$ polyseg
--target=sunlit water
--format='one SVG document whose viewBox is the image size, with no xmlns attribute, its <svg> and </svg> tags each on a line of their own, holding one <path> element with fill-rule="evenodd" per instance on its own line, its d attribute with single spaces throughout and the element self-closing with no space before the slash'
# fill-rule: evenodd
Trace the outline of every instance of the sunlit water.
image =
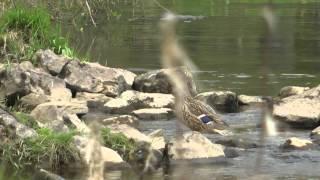
<svg viewBox="0 0 320 180">
<path fill-rule="evenodd" d="M 276 4 L 275 11 L 280 20 L 278 33 L 273 42 L 271 47 L 266 47 L 265 41 L 267 33 L 266 26 L 260 14 L 264 4 L 259 1 L 255 3 L 243 0 L 236 1 L 212 0 L 175 0 L 171 1 L 159 0 L 161 4 L 175 12 L 184 16 L 178 25 L 178 33 L 181 43 L 200 70 L 197 74 L 201 91 L 218 90 L 232 90 L 239 94 L 258 95 L 276 95 L 281 87 L 288 85 L 313 86 L 319 84 L 320 66 L 320 3 L 309 3 L 301 4 L 299 0 L 286 1 Z M 98 61 L 102 64 L 114 67 L 126 68 L 138 73 L 161 68 L 160 61 L 159 19 L 164 10 L 150 0 L 137 0 L 135 6 L 130 3 L 123 3 L 119 8 L 115 9 L 110 21 L 106 21 L 107 17 L 102 12 L 96 12 L 94 18 L 97 23 L 97 27 L 93 26 L 89 18 L 83 17 L 83 24 L 74 24 L 69 16 L 70 12 L 64 12 L 65 16 L 62 15 L 63 29 L 71 39 L 71 43 L 84 54 L 89 53 L 92 61 Z M 224 163 L 204 162 L 191 164 L 186 171 L 191 179 L 320 179 L 320 151 L 299 151 L 283 152 L 278 148 L 289 136 L 308 138 L 309 131 L 287 130 L 279 133 L 277 137 L 270 137 L 266 140 L 260 173 L 255 171 L 255 163 L 259 148 L 245 150 L 237 149 L 240 154 L 237 158 L 227 159 Z M 259 109 L 252 108 L 240 113 L 223 114 L 223 119 L 229 123 L 231 127 L 237 129 L 235 136 L 258 144 L 259 130 L 257 126 L 261 113 Z M 175 135 L 176 125 L 175 120 L 168 121 L 142 121 L 140 129 L 144 132 L 150 132 L 156 129 L 164 129 L 166 137 L 170 138 Z M 107 171 L 106 179 L 138 179 L 130 170 Z M 161 171 L 145 179 L 163 179 Z M 213 142 L 220 138 L 215 135 L 207 135 Z M 179 179 L 174 171 L 170 177 L 174 179 Z M 81 15 L 72 17 L 81 19 Z"/>
</svg>

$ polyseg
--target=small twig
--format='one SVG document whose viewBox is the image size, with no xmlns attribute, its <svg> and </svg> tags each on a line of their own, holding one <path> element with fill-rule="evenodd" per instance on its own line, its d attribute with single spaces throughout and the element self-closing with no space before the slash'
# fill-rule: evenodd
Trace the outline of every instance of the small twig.
<svg viewBox="0 0 320 180">
<path fill-rule="evenodd" d="M 97 26 L 92 16 L 91 9 L 87 0 L 84 2 L 86 2 L 87 10 L 88 8 L 89 15 L 94 26 L 96 27 Z"/>
</svg>

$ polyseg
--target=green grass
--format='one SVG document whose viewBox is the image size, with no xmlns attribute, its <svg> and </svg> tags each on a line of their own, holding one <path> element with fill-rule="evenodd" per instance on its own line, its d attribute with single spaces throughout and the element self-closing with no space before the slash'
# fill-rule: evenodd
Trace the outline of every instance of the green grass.
<svg viewBox="0 0 320 180">
<path fill-rule="evenodd" d="M 23 112 L 16 112 L 18 111 L 14 112 L 13 113 L 18 121 L 23 124 L 33 129 L 39 129 L 38 123 L 37 123 L 35 119 L 28 114 Z"/>
<path fill-rule="evenodd" d="M 41 128 L 37 130 L 38 136 L 4 144 L 1 148 L 0 152 L 2 153 L 0 160 L 3 162 L 8 163 L 17 169 L 23 169 L 29 167 L 38 167 L 47 168 L 55 170 L 60 168 L 66 165 L 70 165 L 76 162 L 79 162 L 80 158 L 78 151 L 75 147 L 73 143 L 73 137 L 76 133 L 74 132 L 58 133 L 46 128 Z"/>
<path fill-rule="evenodd" d="M 40 8 L 36 8 L 16 7 L 8 10 L 1 16 L 0 21 L 0 45 L 4 52 L 1 52 L 2 56 L 8 55 L 11 58 L 22 60 L 31 60 L 35 52 L 40 49 L 49 49 L 53 50 L 57 54 L 61 54 L 71 58 L 75 57 L 75 52 L 69 45 L 67 39 L 61 36 L 61 32 L 59 27 L 52 24 L 50 16 L 45 10 Z"/>
<path fill-rule="evenodd" d="M 103 140 L 103 145 L 114 150 L 118 152 L 124 160 L 128 160 L 129 156 L 129 153 L 135 149 L 136 148 L 136 144 L 132 139 L 128 139 L 126 136 L 121 133 L 111 133 L 111 130 L 107 128 L 103 128 L 101 131 L 101 135 Z"/>
</svg>

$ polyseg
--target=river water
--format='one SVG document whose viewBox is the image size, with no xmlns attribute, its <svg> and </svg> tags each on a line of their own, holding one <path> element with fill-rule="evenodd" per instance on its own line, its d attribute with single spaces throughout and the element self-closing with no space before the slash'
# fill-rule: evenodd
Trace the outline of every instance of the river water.
<svg viewBox="0 0 320 180">
<path fill-rule="evenodd" d="M 267 1 L 259 0 L 159 0 L 159 4 L 152 0 L 115 0 L 105 1 L 109 8 L 107 12 L 105 6 L 101 7 L 92 5 L 94 10 L 93 17 L 98 27 L 94 27 L 89 17 L 85 15 L 86 9 L 71 11 L 67 12 L 62 10 L 67 1 L 57 1 L 58 6 L 51 2 L 61 17 L 63 32 L 69 36 L 73 45 L 84 55 L 89 54 L 90 60 L 98 62 L 107 66 L 125 68 L 140 73 L 161 68 L 160 59 L 160 49 L 159 20 L 166 8 L 180 15 L 184 15 L 178 25 L 177 30 L 180 42 L 198 68 L 197 74 L 200 91 L 219 90 L 231 90 L 239 94 L 258 95 L 277 95 L 280 88 L 287 85 L 314 86 L 319 84 L 320 66 L 320 5 L 317 1 L 299 0 L 283 0 L 274 1 L 274 11 L 278 19 L 278 27 L 271 46 L 266 45 L 266 40 L 268 36 L 267 28 L 262 17 L 262 9 Z M 186 168 L 184 176 L 189 178 L 182 178 L 174 170 L 168 179 L 295 179 L 320 179 L 320 152 L 315 150 L 282 152 L 279 147 L 287 138 L 292 136 L 308 138 L 310 131 L 296 130 L 280 131 L 278 136 L 272 137 L 267 137 L 263 148 L 243 149 L 236 149 L 241 156 L 235 158 L 231 158 L 222 163 L 210 162 L 191 163 Z M 259 108 L 253 107 L 238 113 L 222 114 L 223 119 L 229 123 L 236 131 L 235 137 L 243 139 L 248 142 L 258 143 L 260 130 L 257 126 L 261 113 Z M 140 128 L 143 132 L 150 132 L 156 129 L 164 129 L 165 135 L 169 138 L 176 134 L 176 120 L 168 121 L 142 121 Z M 138 179 L 131 171 L 116 170 L 106 172 L 106 179 Z M 261 166 L 258 171 L 256 167 L 256 159 L 261 149 L 263 149 Z M 161 170 L 145 179 L 164 179 Z M 212 142 L 220 138 L 216 135 L 206 135 Z"/>
</svg>

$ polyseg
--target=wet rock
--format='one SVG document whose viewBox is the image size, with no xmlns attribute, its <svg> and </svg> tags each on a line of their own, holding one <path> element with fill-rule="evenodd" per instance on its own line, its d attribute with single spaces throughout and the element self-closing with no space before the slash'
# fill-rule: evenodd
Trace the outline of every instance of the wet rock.
<svg viewBox="0 0 320 180">
<path fill-rule="evenodd" d="M 94 109 L 103 109 L 104 104 L 112 99 L 113 99 L 103 94 L 97 93 L 96 93 L 78 92 L 76 95 L 76 99 L 83 101 L 86 101 L 89 108 Z"/>
<path fill-rule="evenodd" d="M 230 158 L 235 158 L 240 156 L 238 152 L 235 148 L 231 148 L 227 147 L 225 148 L 224 149 L 225 157 Z"/>
<path fill-rule="evenodd" d="M 36 59 L 40 66 L 44 69 L 51 74 L 55 76 L 59 74 L 62 70 L 63 68 L 71 59 L 68 58 L 60 55 L 56 55 L 53 51 L 49 50 L 40 50 L 36 52 Z"/>
<path fill-rule="evenodd" d="M 281 100 L 281 101 L 274 105 L 273 115 L 279 120 L 286 123 L 298 128 L 313 128 L 317 127 L 320 123 L 320 85 L 316 87 L 306 91 L 301 94 L 297 95 L 290 96 Z"/>
<path fill-rule="evenodd" d="M 7 68 L 5 72 L 0 75 L 0 82 L 2 85 L 0 88 L 0 94 L 9 98 L 10 99 L 23 96 L 32 93 L 43 95 L 47 95 L 54 99 L 66 99 L 70 98 L 70 92 L 66 87 L 65 82 L 61 79 L 54 77 L 40 69 L 34 68 L 33 65 L 27 62 L 24 62 L 20 64 L 12 64 L 10 68 Z"/>
<path fill-rule="evenodd" d="M 99 153 L 97 152 L 91 152 L 93 151 L 98 149 L 101 153 L 101 157 L 99 157 L 104 164 L 120 164 L 124 163 L 124 162 L 120 155 L 115 151 L 109 148 L 102 146 L 97 142 L 91 139 L 89 139 L 86 137 L 79 136 L 75 136 L 74 138 L 74 142 L 76 146 L 79 150 L 83 160 L 84 160 L 87 165 L 91 164 L 90 163 L 90 155 L 92 155 L 92 153 Z"/>
<path fill-rule="evenodd" d="M 246 105 L 253 104 L 264 103 L 265 101 L 263 97 L 261 96 L 254 96 L 242 95 L 238 95 L 238 98 L 237 96 L 240 105 Z"/>
<path fill-rule="evenodd" d="M 150 137 L 151 141 L 151 146 L 152 148 L 157 150 L 161 150 L 165 148 L 165 141 L 163 129 L 159 129 L 154 131 L 149 134 L 148 133 L 148 137 Z"/>
<path fill-rule="evenodd" d="M 285 98 L 287 97 L 301 94 L 306 91 L 310 89 L 309 87 L 305 87 L 293 86 L 287 86 L 285 87 L 284 87 L 280 90 L 279 95 L 280 98 Z"/>
<path fill-rule="evenodd" d="M 320 126 L 318 127 L 313 130 L 312 131 L 310 134 L 311 139 L 315 142 L 319 144 L 320 144 Z"/>
<path fill-rule="evenodd" d="M 188 159 L 203 158 L 224 157 L 225 155 L 223 150 L 223 146 L 216 144 L 213 143 L 203 135 L 201 133 L 193 131 L 193 132 L 184 133 L 182 139 L 176 139 L 172 140 L 169 144 L 171 144 L 169 147 L 169 155 L 174 159 Z"/>
<path fill-rule="evenodd" d="M 0 109 L 0 126 L 1 124 L 3 128 L 11 128 L 16 132 L 14 132 L 17 136 L 21 138 L 25 138 L 32 137 L 37 135 L 36 131 L 31 128 L 28 127 L 21 123 L 19 123 L 17 119 L 11 114 L 5 110 L 1 108 Z"/>
<path fill-rule="evenodd" d="M 134 171 L 138 174 L 142 174 L 151 172 L 155 172 L 161 165 L 162 161 L 163 163 L 163 158 L 162 153 L 158 150 L 153 149 L 151 148 L 149 143 L 143 142 L 138 142 L 135 149 L 129 153 L 129 157 L 128 161 Z"/>
<path fill-rule="evenodd" d="M 172 109 L 166 108 L 145 108 L 143 109 L 135 110 L 132 112 L 133 114 L 134 115 L 140 119 L 147 120 L 159 120 L 164 119 L 168 120 L 174 117 L 174 114 Z"/>
<path fill-rule="evenodd" d="M 313 147 L 313 144 L 311 140 L 296 138 L 297 137 L 293 137 L 286 140 L 286 141 L 282 146 L 282 148 L 287 150 L 296 149 L 298 150 L 309 149 Z"/>
<path fill-rule="evenodd" d="M 256 148 L 259 146 L 255 143 L 244 140 L 240 138 L 241 139 L 236 138 L 238 139 L 222 139 L 215 141 L 216 144 L 220 144 L 228 147 L 234 147 L 246 149 Z"/>
<path fill-rule="evenodd" d="M 105 67 L 100 65 L 96 63 L 82 63 L 78 61 L 71 61 L 66 64 L 59 75 L 60 78 L 64 79 L 71 89 L 77 92 L 85 92 L 98 93 L 102 93 L 108 96 L 114 97 L 119 95 L 122 92 L 130 88 L 132 84 L 131 80 L 135 77 L 135 74 L 125 70 L 113 68 Z"/>
<path fill-rule="evenodd" d="M 117 116 L 113 116 L 102 120 L 102 124 L 104 125 L 119 124 L 117 125 L 121 124 L 125 124 L 135 128 L 137 128 L 139 124 L 139 122 L 137 118 L 133 116 L 129 115 L 115 115 Z"/>
<path fill-rule="evenodd" d="M 125 124 L 113 124 L 107 127 L 110 128 L 112 133 L 122 133 L 128 138 L 135 140 L 137 142 L 151 142 L 151 139 L 147 136 L 136 129 L 132 127 Z"/>
<path fill-rule="evenodd" d="M 151 93 L 161 93 L 172 94 L 172 86 L 168 77 L 169 71 L 171 70 L 167 69 L 162 69 L 158 70 L 152 71 L 136 76 L 134 80 L 133 87 L 134 90 Z M 186 68 L 178 68 L 174 70 L 180 73 L 184 73 L 186 76 L 185 75 L 185 80 L 189 89 L 189 91 L 192 95 L 196 95 L 197 91 L 195 83 L 192 78 L 192 76 L 190 72 L 188 72 Z"/>
<path fill-rule="evenodd" d="M 209 92 L 205 92 L 198 94 L 195 98 L 202 101 L 211 106 L 216 108 L 221 111 L 230 112 L 234 112 L 238 110 L 238 101 L 236 93 L 229 91 L 213 91 Z"/>
<path fill-rule="evenodd" d="M 169 108 L 174 106 L 174 96 L 170 94 L 152 93 L 144 93 L 136 91 L 130 90 L 123 92 L 120 97 L 122 99 L 126 100 L 131 104 L 135 104 L 133 105 L 137 108 L 165 108 L 169 107 Z"/>
</svg>

